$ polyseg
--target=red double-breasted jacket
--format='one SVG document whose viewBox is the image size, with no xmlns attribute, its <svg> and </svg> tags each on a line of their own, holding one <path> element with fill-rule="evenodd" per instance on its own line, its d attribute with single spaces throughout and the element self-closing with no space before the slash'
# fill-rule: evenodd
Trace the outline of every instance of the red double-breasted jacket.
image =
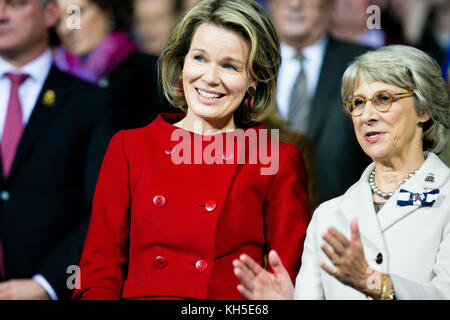
<svg viewBox="0 0 450 320">
<path fill-rule="evenodd" d="M 181 120 L 182 115 L 163 114 L 145 128 L 122 131 L 116 134 L 111 141 L 104 159 L 95 191 L 91 220 L 79 267 L 80 288 L 74 290 L 74 299 L 136 299 L 169 298 L 226 299 L 241 299 L 236 287 L 239 282 L 233 273 L 232 261 L 244 252 L 263 265 L 264 255 L 271 249 L 277 250 L 293 281 L 299 270 L 305 235 L 310 218 L 307 194 L 306 176 L 301 155 L 297 148 L 291 145 L 279 143 L 279 158 L 275 154 L 272 161 L 279 161 L 279 169 L 275 174 L 261 175 L 262 162 L 255 163 L 234 161 L 243 150 L 250 153 L 261 150 L 262 144 L 250 151 L 248 144 L 241 142 L 223 152 L 214 152 L 215 157 L 224 159 L 223 163 L 202 164 L 186 163 L 177 164 L 173 157 L 175 151 L 184 156 L 189 155 L 189 150 L 179 151 L 180 141 L 172 141 L 174 130 L 186 134 L 194 139 L 204 137 L 183 130 L 171 124 Z M 191 146 L 204 150 L 213 143 L 218 136 L 226 140 L 229 133 L 212 135 L 211 141 L 192 142 Z M 264 130 L 264 125 L 258 125 L 247 130 Z M 192 150 L 192 160 L 196 151 Z"/>
</svg>

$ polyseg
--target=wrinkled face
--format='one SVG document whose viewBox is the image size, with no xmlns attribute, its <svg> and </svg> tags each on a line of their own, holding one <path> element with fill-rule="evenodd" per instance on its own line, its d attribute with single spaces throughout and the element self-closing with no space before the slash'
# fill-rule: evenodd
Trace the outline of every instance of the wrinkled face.
<svg viewBox="0 0 450 320">
<path fill-rule="evenodd" d="M 430 117 L 426 115 L 421 116 L 417 113 L 412 96 L 393 101 L 390 111 L 384 113 L 375 109 L 370 101 L 366 103 L 364 113 L 358 117 L 352 117 L 355 133 L 358 141 L 365 153 L 369 155 L 374 161 L 391 160 L 395 159 L 396 157 L 404 159 L 409 156 L 413 157 L 422 153 L 422 129 L 419 123 L 427 121 Z M 375 94 L 385 92 L 393 94 L 407 92 L 407 90 L 393 85 L 381 82 L 367 82 L 361 79 L 355 89 L 354 95 L 368 99 L 373 97 Z"/>
<path fill-rule="evenodd" d="M 173 7 L 172 1 L 164 0 L 137 0 L 135 3 L 135 33 L 143 50 L 154 55 L 158 55 L 165 46 L 171 31 L 179 18 Z"/>
<path fill-rule="evenodd" d="M 48 29 L 55 24 L 59 16 L 59 12 L 53 7 L 49 5 L 42 7 L 39 0 L 0 0 L 0 54 L 8 53 L 32 51 L 35 46 L 47 46 Z"/>
<path fill-rule="evenodd" d="M 185 58 L 183 73 L 183 82 L 184 92 L 188 107 L 188 115 L 210 122 L 226 122 L 231 119 L 235 110 L 239 107 L 250 84 L 248 68 L 248 59 L 250 47 L 249 42 L 238 33 L 210 23 L 203 23 L 198 27 L 193 36 L 189 50 Z"/>
<path fill-rule="evenodd" d="M 57 27 L 57 32 L 61 40 L 62 44 L 67 50 L 73 54 L 80 56 L 87 54 L 101 43 L 109 32 L 108 28 L 110 19 L 109 15 L 94 3 L 88 0 L 57 0 L 62 12 L 62 16 L 60 22 Z M 80 13 L 79 19 L 80 29 L 74 28 L 78 12 Z"/>
<path fill-rule="evenodd" d="M 281 40 L 287 42 L 307 41 L 309 39 L 314 39 L 313 42 L 325 34 L 328 28 L 330 21 L 330 11 L 326 0 L 269 0 L 269 7 L 273 17 L 273 21 Z"/>
</svg>

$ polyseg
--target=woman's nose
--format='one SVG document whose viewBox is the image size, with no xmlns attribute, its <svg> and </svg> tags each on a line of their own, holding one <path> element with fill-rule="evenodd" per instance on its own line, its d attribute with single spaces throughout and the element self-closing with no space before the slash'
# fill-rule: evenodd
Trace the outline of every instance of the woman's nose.
<svg viewBox="0 0 450 320">
<path fill-rule="evenodd" d="M 362 119 L 360 120 L 366 121 L 373 120 L 378 117 L 379 114 L 378 111 L 373 104 L 372 101 L 367 101 L 364 107 L 363 112 L 360 117 Z"/>
<path fill-rule="evenodd" d="M 211 84 L 216 84 L 219 82 L 220 74 L 220 73 L 217 66 L 213 64 L 210 64 L 205 71 L 203 75 L 203 79 L 206 83 Z"/>
</svg>

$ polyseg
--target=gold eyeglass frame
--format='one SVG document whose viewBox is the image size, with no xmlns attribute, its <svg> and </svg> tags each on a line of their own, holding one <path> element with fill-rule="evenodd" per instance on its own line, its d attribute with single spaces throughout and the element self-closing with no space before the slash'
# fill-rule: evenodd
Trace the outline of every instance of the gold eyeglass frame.
<svg viewBox="0 0 450 320">
<path fill-rule="evenodd" d="M 388 92 L 382 92 L 375 94 L 372 98 L 366 99 L 362 97 L 357 96 L 342 102 L 345 109 L 348 114 L 352 117 L 358 117 L 364 114 L 365 109 L 362 110 L 361 114 L 355 115 L 352 114 L 349 110 L 347 106 L 347 104 L 357 98 L 363 100 L 364 104 L 363 108 L 365 108 L 366 102 L 370 101 L 373 107 L 378 111 L 384 113 L 388 112 L 391 108 L 393 103 L 394 102 L 400 99 L 412 96 L 414 93 L 414 91 L 406 91 L 408 92 L 398 93 L 392 94 Z M 390 103 L 389 107 L 385 110 L 380 110 L 374 103 L 373 105 L 373 100 L 376 96 L 383 95 L 383 94 L 388 95 L 389 95 L 390 99 Z"/>
</svg>

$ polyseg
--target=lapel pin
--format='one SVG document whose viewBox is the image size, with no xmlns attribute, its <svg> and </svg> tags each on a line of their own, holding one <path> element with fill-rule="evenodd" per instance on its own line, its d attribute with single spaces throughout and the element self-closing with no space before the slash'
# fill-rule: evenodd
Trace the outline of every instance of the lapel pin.
<svg viewBox="0 0 450 320">
<path fill-rule="evenodd" d="M 44 95 L 43 98 L 43 104 L 47 106 L 53 106 L 55 103 L 55 92 L 52 90 L 47 90 Z"/>
<path fill-rule="evenodd" d="M 434 175 L 430 173 L 426 176 L 425 181 L 425 182 L 434 183 L 435 181 Z"/>
<path fill-rule="evenodd" d="M 99 80 L 98 85 L 102 88 L 108 88 L 109 86 L 109 79 L 105 78 L 103 78 Z"/>
</svg>

